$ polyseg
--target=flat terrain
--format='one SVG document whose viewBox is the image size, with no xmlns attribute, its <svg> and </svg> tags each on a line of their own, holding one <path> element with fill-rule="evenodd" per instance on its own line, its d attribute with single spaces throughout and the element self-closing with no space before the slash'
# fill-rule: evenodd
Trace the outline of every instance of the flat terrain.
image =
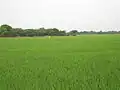
<svg viewBox="0 0 120 90">
<path fill-rule="evenodd" d="M 72 37 L 73 36 L 63 37 L 51 37 L 51 40 L 47 37 L 21 38 L 0 38 L 0 90 L 120 90 L 120 35 L 80 35 L 82 36 L 78 36 Z"/>
</svg>

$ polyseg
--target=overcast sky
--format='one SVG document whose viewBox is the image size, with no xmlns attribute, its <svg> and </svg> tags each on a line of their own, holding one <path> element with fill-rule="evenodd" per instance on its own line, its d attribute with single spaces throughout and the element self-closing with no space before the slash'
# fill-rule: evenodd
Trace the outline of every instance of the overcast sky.
<svg viewBox="0 0 120 90">
<path fill-rule="evenodd" d="M 12 27 L 31 28 L 38 28 L 42 27 L 49 28 L 57 28 L 65 30 L 78 29 L 87 29 L 91 30 L 96 29 L 119 29 L 120 27 L 120 0 L 0 0 L 0 25 L 3 24 L 7 24 L 12 25 Z"/>
</svg>

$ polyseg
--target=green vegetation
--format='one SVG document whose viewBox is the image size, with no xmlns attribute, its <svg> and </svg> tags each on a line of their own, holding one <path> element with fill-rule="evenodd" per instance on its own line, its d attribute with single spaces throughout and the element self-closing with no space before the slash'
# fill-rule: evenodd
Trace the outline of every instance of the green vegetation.
<svg viewBox="0 0 120 90">
<path fill-rule="evenodd" d="M 72 30 L 68 32 L 61 30 L 60 30 L 56 28 L 52 28 L 44 29 L 46 28 L 31 29 L 27 29 L 17 28 L 13 28 L 10 26 L 6 24 L 4 24 L 0 26 L 0 37 L 18 37 L 16 36 L 21 37 L 33 37 L 38 36 L 36 37 L 41 36 L 75 36 L 83 34 L 120 34 L 120 31 L 114 31 L 116 30 L 112 31 L 105 31 L 107 32 L 103 31 L 105 32 L 101 31 L 96 32 L 94 31 L 82 31 L 80 32 L 76 30 Z"/>
<path fill-rule="evenodd" d="M 72 36 L 56 37 L 52 37 L 49 39 L 48 37 L 34 38 L 30 37 L 22 38 L 0 38 L 0 90 L 119 90 L 120 88 L 120 36 L 118 35 L 82 35 L 80 36 Z"/>
<path fill-rule="evenodd" d="M 0 36 L 3 37 L 16 37 L 17 36 L 26 37 L 41 36 L 65 36 L 66 34 L 66 32 L 64 31 L 59 30 L 56 28 L 51 28 L 47 29 L 43 28 L 35 29 L 27 29 L 17 28 L 13 28 L 10 26 L 6 24 L 2 25 L 0 27 Z"/>
</svg>

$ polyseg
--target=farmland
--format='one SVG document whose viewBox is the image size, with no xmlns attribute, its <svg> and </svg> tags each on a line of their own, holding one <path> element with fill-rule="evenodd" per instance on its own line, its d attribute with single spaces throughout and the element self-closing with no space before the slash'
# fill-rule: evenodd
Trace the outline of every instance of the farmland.
<svg viewBox="0 0 120 90">
<path fill-rule="evenodd" d="M 120 90 L 120 35 L 83 35 L 79 36 L 68 36 L 54 37 L 54 36 L 49 39 L 48 37 L 33 37 L 19 38 L 21 37 L 15 38 L 0 38 L 0 90 Z"/>
</svg>

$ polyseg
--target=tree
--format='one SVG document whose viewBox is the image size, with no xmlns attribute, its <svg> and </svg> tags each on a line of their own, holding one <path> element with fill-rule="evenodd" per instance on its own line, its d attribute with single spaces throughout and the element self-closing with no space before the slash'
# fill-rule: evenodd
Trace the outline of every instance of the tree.
<svg viewBox="0 0 120 90">
<path fill-rule="evenodd" d="M 79 32 L 77 30 L 73 30 L 71 31 L 67 34 L 74 36 L 76 36 Z"/>
<path fill-rule="evenodd" d="M 66 36 L 67 35 L 65 31 L 59 31 L 59 36 Z"/>
<path fill-rule="evenodd" d="M 12 36 L 12 27 L 6 24 L 4 24 L 0 26 L 0 36 Z"/>
<path fill-rule="evenodd" d="M 11 31 L 12 29 L 12 27 L 6 24 L 4 24 L 0 26 L 0 30 L 3 31 Z"/>
<path fill-rule="evenodd" d="M 55 28 L 48 28 L 50 29 L 46 29 L 46 31 L 47 35 L 52 36 L 58 36 L 59 34 L 59 30 Z"/>
</svg>

